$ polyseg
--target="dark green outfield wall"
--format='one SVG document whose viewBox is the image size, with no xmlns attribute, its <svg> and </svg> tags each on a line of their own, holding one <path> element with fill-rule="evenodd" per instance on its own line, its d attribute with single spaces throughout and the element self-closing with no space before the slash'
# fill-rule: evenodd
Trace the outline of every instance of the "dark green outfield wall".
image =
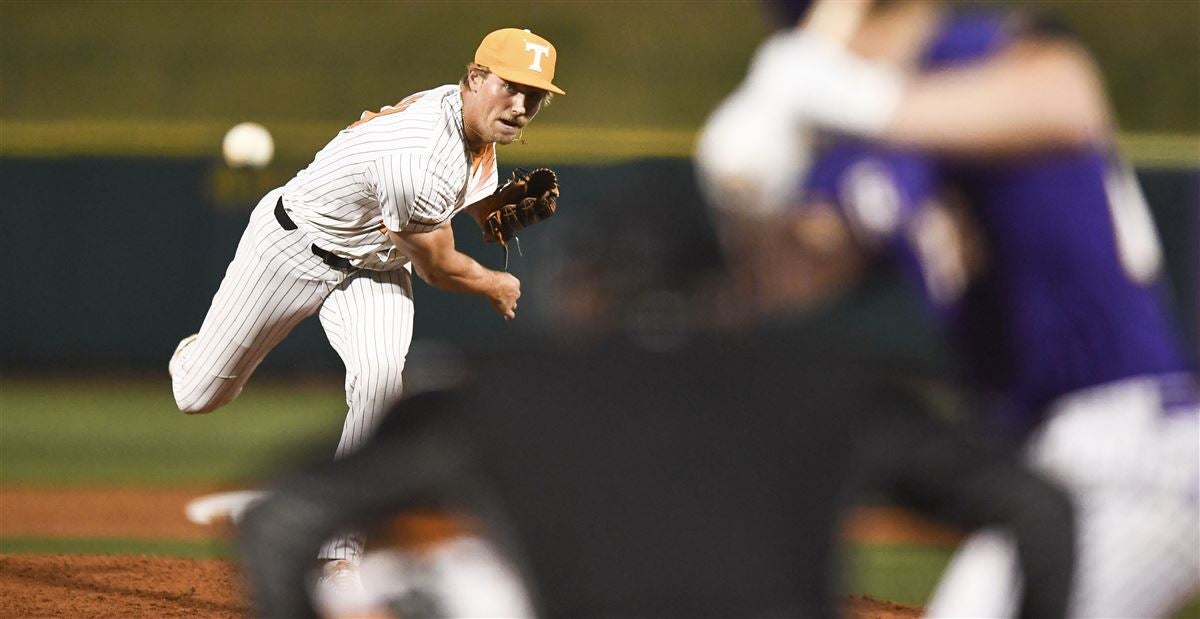
<svg viewBox="0 0 1200 619">
<path fill-rule="evenodd" d="M 162 369 L 178 338 L 197 330 L 257 197 L 291 175 L 285 163 L 258 174 L 237 174 L 212 159 L 84 158 L 59 159 L 0 159 L 0 276 L 6 285 L 0 310 L 0 366 L 8 370 L 133 368 Z M 564 166 L 559 170 L 564 193 L 559 216 L 523 236 L 524 257 L 513 255 L 511 270 L 524 281 L 520 317 L 505 324 L 480 300 L 417 285 L 417 338 L 441 339 L 470 348 L 518 345 L 532 337 L 582 338 L 607 329 L 648 330 L 651 344 L 670 341 L 673 322 L 709 301 L 697 296 L 720 263 L 711 229 L 707 226 L 688 160 L 660 159 L 605 166 Z M 1190 317 L 1186 339 L 1196 343 L 1197 289 L 1200 285 L 1200 170 L 1142 170 L 1141 177 L 1167 247 L 1171 279 L 1180 294 L 1181 315 Z M 937 362 L 928 328 L 896 282 L 883 278 L 828 317 L 831 328 L 844 328 L 881 354 Z M 274 353 L 266 366 L 275 369 L 335 369 L 339 367 L 315 320 L 305 324 Z M 497 247 L 483 245 L 473 223 L 464 219 L 456 228 L 459 247 L 497 269 L 503 262 Z"/>
<path fill-rule="evenodd" d="M 6 368 L 157 368 L 168 356 L 179 338 L 197 329 L 235 248 L 251 208 L 264 192 L 288 179 L 281 166 L 258 174 L 237 173 L 212 160 L 80 157 L 63 159 L 0 159 L 0 272 L 8 283 L 0 313 L 0 362 Z M 417 285 L 417 337 L 442 338 L 470 346 L 500 345 L 557 329 L 572 330 L 584 310 L 563 313 L 557 298 L 578 298 L 593 283 L 606 291 L 603 306 L 653 287 L 688 285 L 674 275 L 715 267 L 715 248 L 706 232 L 687 160 L 665 160 L 653 163 L 596 168 L 569 166 L 559 170 L 565 194 L 558 217 L 524 237 L 524 257 L 513 255 L 510 269 L 525 282 L 520 320 L 507 325 L 481 300 Z M 283 344 L 268 366 L 318 369 L 337 365 L 315 320 Z M 458 246 L 495 269 L 504 263 L 499 248 L 484 245 L 472 221 L 457 221 Z M 629 223 L 639 209 L 644 226 L 607 232 L 593 221 L 597 214 L 624 211 Z M 592 257 L 620 272 L 621 279 L 603 274 L 604 282 L 588 279 Z"/>
</svg>

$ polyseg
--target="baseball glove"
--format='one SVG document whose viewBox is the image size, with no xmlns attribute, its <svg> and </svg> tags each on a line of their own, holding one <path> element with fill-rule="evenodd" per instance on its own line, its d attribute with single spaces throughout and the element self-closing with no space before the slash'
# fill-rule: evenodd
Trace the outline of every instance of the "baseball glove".
<svg viewBox="0 0 1200 619">
<path fill-rule="evenodd" d="M 532 171 L 515 170 L 511 179 L 496 192 L 498 206 L 487 215 L 481 223 L 484 241 L 498 243 L 507 249 L 508 243 L 516 238 L 516 233 L 555 214 L 557 206 L 557 200 L 560 194 L 556 174 L 548 168 L 539 168 Z"/>
</svg>

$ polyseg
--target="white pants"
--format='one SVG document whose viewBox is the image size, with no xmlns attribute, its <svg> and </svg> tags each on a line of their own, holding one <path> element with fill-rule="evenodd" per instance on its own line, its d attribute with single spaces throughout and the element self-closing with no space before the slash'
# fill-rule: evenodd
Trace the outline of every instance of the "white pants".
<svg viewBox="0 0 1200 619">
<path fill-rule="evenodd" d="M 404 269 L 385 271 L 359 270 L 346 274 L 328 266 L 311 251 L 312 241 L 300 230 L 283 230 L 273 212 L 282 190 L 276 189 L 260 200 L 194 342 L 184 350 L 173 368 L 173 389 L 178 408 L 187 413 L 207 413 L 233 401 L 262 360 L 299 322 L 318 313 L 327 338 L 345 364 L 348 411 L 337 451 L 339 456 L 361 446 L 386 413 L 402 396 L 402 373 L 411 341 L 414 309 L 410 273 Z M 356 558 L 361 555 L 363 540 L 358 534 L 330 541 L 322 551 L 322 558 Z"/>
<path fill-rule="evenodd" d="M 1134 378 L 1078 392 L 1059 400 L 1042 428 L 1031 438 L 1026 454 L 1028 463 L 1041 473 L 1063 485 L 1075 504 L 1077 529 L 1075 580 L 1070 605 L 1071 617 L 1160 617 L 1168 614 L 1200 588 L 1200 511 L 1196 497 L 1200 486 L 1200 427 L 1196 407 L 1165 412 L 1156 379 Z M 1016 601 L 1022 587 L 1012 540 L 1001 531 L 987 531 L 971 536 L 954 556 L 926 612 L 930 617 L 1012 617 L 1017 613 Z"/>
</svg>

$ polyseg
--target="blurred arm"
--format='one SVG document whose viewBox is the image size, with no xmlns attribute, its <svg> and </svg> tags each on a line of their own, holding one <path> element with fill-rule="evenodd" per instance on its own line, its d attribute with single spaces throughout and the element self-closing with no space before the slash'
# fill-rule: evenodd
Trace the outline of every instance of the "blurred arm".
<svg viewBox="0 0 1200 619">
<path fill-rule="evenodd" d="M 893 117 L 879 137 L 890 142 L 967 155 L 1016 154 L 1052 148 L 1081 146 L 1105 137 L 1109 131 L 1110 116 L 1098 70 L 1086 52 L 1077 45 L 1066 40 L 1029 40 L 1018 43 L 995 57 L 982 62 L 916 77 L 909 81 Z"/>
<path fill-rule="evenodd" d="M 1089 144 L 1108 137 L 1110 131 L 1108 107 L 1097 68 L 1080 45 L 1063 39 L 1039 36 L 1021 40 L 994 56 L 936 72 L 920 74 L 901 70 L 900 65 L 868 60 L 849 51 L 837 34 L 844 26 L 812 30 L 804 27 L 770 37 L 758 50 L 744 83 L 720 104 L 707 120 L 697 140 L 696 157 L 701 184 L 712 203 L 771 213 L 795 199 L 796 179 L 803 178 L 810 158 L 808 133 L 815 128 L 943 153 L 971 156 L 1011 156 Z M 844 7 L 840 17 L 852 16 Z"/>
<path fill-rule="evenodd" d="M 780 130 L 790 126 L 824 128 L 847 134 L 943 152 L 972 155 L 1012 154 L 1083 145 L 1105 137 L 1109 130 L 1109 111 L 1098 70 L 1087 53 L 1077 43 L 1061 38 L 1035 37 L 1021 40 L 992 57 L 929 73 L 912 73 L 886 62 L 865 59 L 848 50 L 845 44 L 821 32 L 802 28 L 773 37 L 761 46 L 745 82 L 723 105 L 741 104 L 736 114 L 726 114 L 729 134 L 764 127 L 747 141 L 756 145 L 776 140 Z M 746 119 L 768 118 L 753 125 Z"/>
<path fill-rule="evenodd" d="M 494 271 L 486 268 L 470 257 L 455 249 L 452 226 L 445 226 L 429 232 L 398 232 L 388 231 L 388 235 L 399 249 L 411 260 L 418 275 L 430 285 L 446 290 L 483 296 L 491 302 L 493 309 L 507 320 L 515 318 L 516 302 L 520 295 L 520 281 L 509 273 Z"/>
</svg>

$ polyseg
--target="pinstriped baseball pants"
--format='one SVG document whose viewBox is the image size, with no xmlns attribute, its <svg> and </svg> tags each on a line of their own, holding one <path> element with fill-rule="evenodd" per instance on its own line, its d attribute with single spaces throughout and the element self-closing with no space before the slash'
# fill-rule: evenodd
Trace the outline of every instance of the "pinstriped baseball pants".
<svg viewBox="0 0 1200 619">
<path fill-rule="evenodd" d="M 267 354 L 301 321 L 317 313 L 327 338 L 346 366 L 347 413 L 337 451 L 338 457 L 361 446 L 388 410 L 402 397 L 402 372 L 411 341 L 414 309 L 410 274 L 404 268 L 387 271 L 359 270 L 346 274 L 328 266 L 311 252 L 312 241 L 300 230 L 283 230 L 272 212 L 281 191 L 277 188 L 260 200 L 194 342 L 183 350 L 173 367 L 173 392 L 179 409 L 189 414 L 210 412 L 232 401 Z M 349 534 L 326 543 L 320 558 L 356 558 L 362 554 L 363 540 L 360 534 Z"/>
</svg>

